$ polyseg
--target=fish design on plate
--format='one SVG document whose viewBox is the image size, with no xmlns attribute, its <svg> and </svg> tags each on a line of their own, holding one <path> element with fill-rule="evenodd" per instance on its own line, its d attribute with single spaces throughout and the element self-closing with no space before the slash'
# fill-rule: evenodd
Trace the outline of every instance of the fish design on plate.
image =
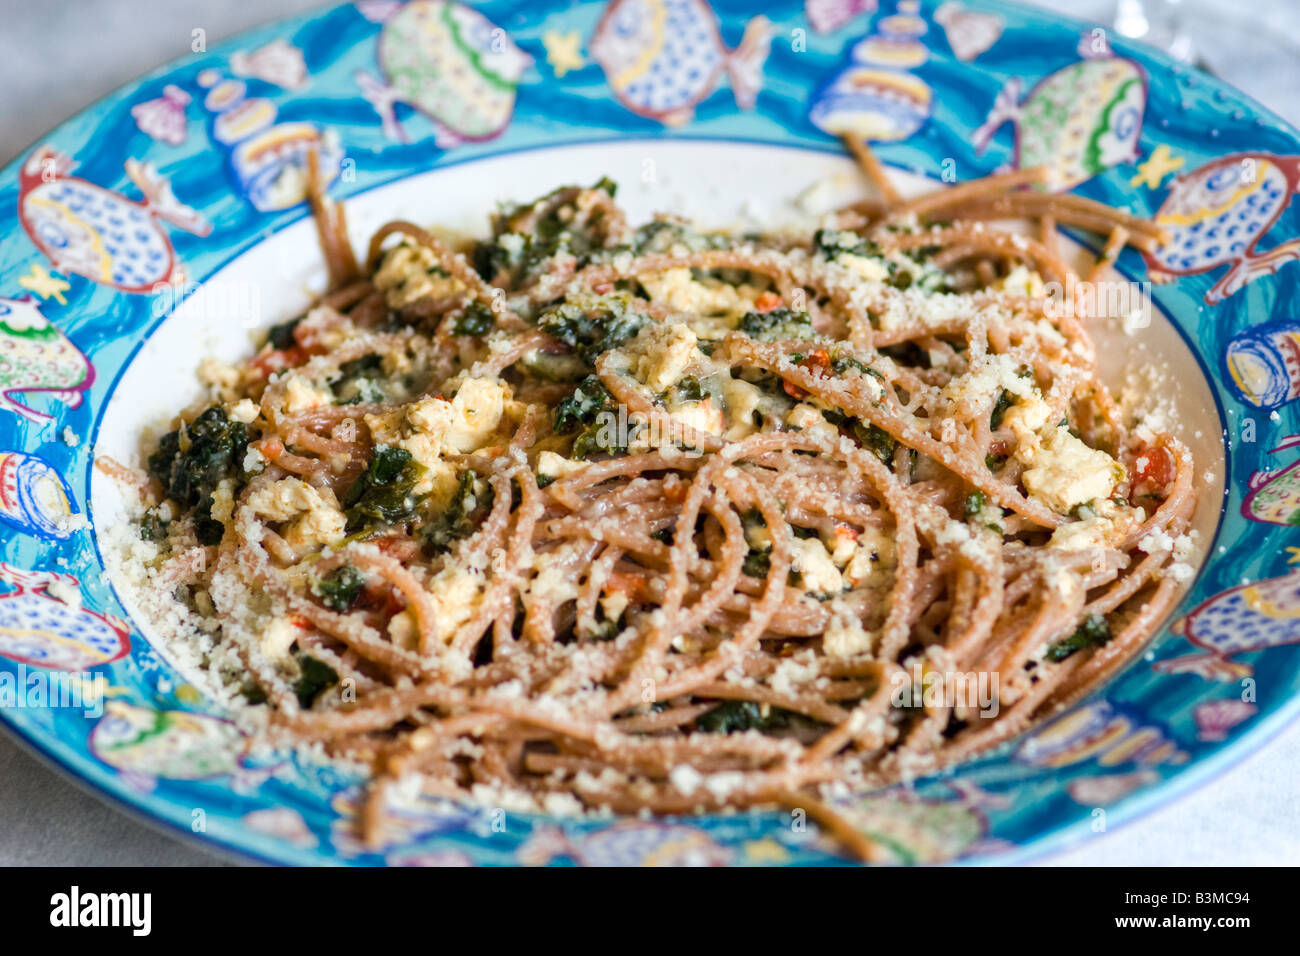
<svg viewBox="0 0 1300 956">
<path fill-rule="evenodd" d="M 1184 763 L 1187 757 L 1167 730 L 1104 700 L 1084 704 L 1056 719 L 1031 735 L 1016 751 L 1016 760 L 1038 767 L 1059 768 L 1095 759 L 1099 766 L 1110 767 L 1132 762 L 1142 766 Z"/>
<path fill-rule="evenodd" d="M 1300 526 L 1300 459 L 1278 472 L 1258 471 L 1251 475 L 1248 491 L 1242 502 L 1241 513 L 1249 520 L 1286 526 Z M 1281 444 L 1270 450 L 1269 455 L 1300 444 L 1300 435 L 1286 437 Z"/>
<path fill-rule="evenodd" d="M 385 136 L 406 143 L 410 138 L 395 114 L 394 104 L 405 103 L 425 115 L 435 126 L 435 144 L 445 149 L 470 141 L 488 140 L 500 134 L 512 119 L 518 82 L 533 62 L 497 25 L 469 6 L 449 0 L 414 0 L 405 4 L 368 3 L 357 8 L 369 19 L 383 23 L 377 46 L 377 60 L 386 82 L 363 70 L 354 74 L 362 95 L 379 114 Z"/>
<path fill-rule="evenodd" d="M 741 41 L 733 51 L 725 48 L 716 15 L 705 0 L 614 0 L 605 9 L 588 43 L 590 54 L 599 63 L 616 98 L 630 111 L 669 126 L 681 126 L 693 120 L 696 107 L 713 93 L 725 73 L 738 108 L 752 110 L 762 85 L 762 68 L 768 56 L 774 28 L 765 16 L 756 16 L 747 23 Z"/>
<path fill-rule="evenodd" d="M 1276 409 L 1300 397 L 1300 322 L 1285 319 L 1261 323 L 1233 337 L 1227 344 L 1224 359 L 1229 385 L 1242 401 L 1265 410 Z"/>
<path fill-rule="evenodd" d="M 279 110 L 270 100 L 260 97 L 246 97 L 247 86 L 243 81 L 224 77 L 219 70 L 209 69 L 199 74 L 198 84 L 208 90 L 204 100 L 204 107 L 213 115 L 212 138 L 229 151 L 230 164 L 240 190 L 258 211 L 265 212 L 293 208 L 307 199 L 308 157 L 314 150 L 317 154 L 322 187 L 327 188 L 339 174 L 343 153 L 336 134 L 308 122 L 276 122 Z"/>
<path fill-rule="evenodd" d="M 910 71 L 924 64 L 930 54 L 919 38 L 929 29 L 917 12 L 919 6 L 912 0 L 901 0 L 895 14 L 882 18 L 876 28 L 877 32 L 856 43 L 850 51 L 850 64 L 834 75 L 812 100 L 809 112 L 810 122 L 833 137 L 848 134 L 864 140 L 882 142 L 906 139 L 918 131 L 928 118 L 932 108 L 933 92 L 925 82 Z"/>
<path fill-rule="evenodd" d="M 16 589 L 0 596 L 0 656 L 30 666 L 74 672 L 109 663 L 125 656 L 130 651 L 129 630 L 125 623 L 112 615 L 96 612 L 82 606 L 80 583 L 73 575 L 19 569 L 0 562 L 0 580 Z"/>
<path fill-rule="evenodd" d="M 237 76 L 253 78 L 291 90 L 296 90 L 306 86 L 307 72 L 302 50 L 281 37 L 251 52 L 239 51 L 230 57 L 230 71 Z"/>
<path fill-rule="evenodd" d="M 317 846 L 318 840 L 316 836 L 310 829 L 299 812 L 287 807 L 268 807 L 263 809 L 251 811 L 243 816 L 242 821 L 245 826 L 254 831 L 278 838 L 300 847 L 309 848 Z"/>
<path fill-rule="evenodd" d="M 972 140 L 978 155 L 983 153 L 1000 127 L 1010 122 L 1015 130 L 1013 164 L 1016 168 L 1047 167 L 1045 188 L 1051 191 L 1065 191 L 1116 165 L 1136 161 L 1147 98 L 1147 79 L 1137 62 L 1113 55 L 1108 48 L 1097 50 L 1087 36 L 1079 48 L 1084 59 L 1058 70 L 1037 83 L 1022 97 L 1022 81 L 1013 77 L 1000 92 L 985 123 L 974 132 Z"/>
<path fill-rule="evenodd" d="M 1260 253 L 1256 247 L 1288 207 L 1300 183 L 1300 156 L 1280 156 L 1260 152 L 1225 155 L 1175 179 L 1153 220 L 1169 233 L 1169 242 L 1144 254 L 1152 282 L 1167 282 L 1171 277 L 1200 274 L 1224 265 L 1230 267 L 1205 295 L 1205 302 L 1213 306 L 1258 278 L 1276 273 L 1283 263 L 1300 259 L 1300 239 L 1290 239 Z"/>
<path fill-rule="evenodd" d="M 461 831 L 481 825 L 491 811 L 478 807 L 472 807 L 439 795 L 408 787 L 390 786 L 384 790 L 380 830 L 370 843 L 363 843 L 360 824 L 368 794 L 356 788 L 344 791 L 333 799 L 332 805 L 337 815 L 333 825 L 333 842 L 344 854 L 353 855 L 398 847 L 409 847 L 421 840 Z"/>
<path fill-rule="evenodd" d="M 81 405 L 82 395 L 93 383 L 95 377 L 94 366 L 64 333 L 43 316 L 37 303 L 28 295 L 22 299 L 0 298 L 0 408 L 33 422 L 48 421 L 51 416 L 33 409 L 18 400 L 14 393 L 44 392 L 49 399 L 63 403 L 70 409 Z"/>
<path fill-rule="evenodd" d="M 1134 792 L 1159 780 L 1159 775 L 1150 769 L 1130 773 L 1080 777 L 1073 780 L 1067 785 L 1067 792 L 1073 801 L 1083 806 L 1096 807 L 1104 807 L 1115 803 Z"/>
<path fill-rule="evenodd" d="M 207 236 L 212 226 L 204 216 L 177 200 L 168 181 L 150 165 L 128 157 L 124 165 L 127 175 L 145 197 L 141 202 L 70 175 L 77 163 L 48 144 L 35 149 L 19 172 L 19 219 L 32 241 L 59 271 L 84 276 L 90 280 L 129 293 L 149 293 L 156 285 L 171 283 L 180 269 L 171 243 L 158 220 L 164 220 L 194 235 Z"/>
<path fill-rule="evenodd" d="M 240 770 L 244 737 L 232 722 L 224 719 L 186 711 L 156 709 L 113 700 L 105 705 L 105 714 L 94 726 L 88 741 L 90 752 L 103 763 L 139 778 L 160 778 L 172 780 L 198 780 L 234 774 Z"/>
<path fill-rule="evenodd" d="M 686 824 L 637 820 L 622 820 L 601 829 L 569 833 L 557 827 L 539 826 L 517 852 L 517 860 L 524 865 L 542 866 L 558 858 L 569 858 L 580 865 L 601 867 L 654 866 L 674 867 L 678 866 L 715 867 L 726 866 L 731 861 L 732 851 L 719 845 L 703 830 Z"/>
<path fill-rule="evenodd" d="M 62 475 L 45 460 L 37 456 L 18 451 L 0 452 L 0 521 L 21 532 L 55 540 L 65 540 L 71 536 L 76 526 L 73 517 L 77 513 L 72 492 Z"/>
<path fill-rule="evenodd" d="M 190 93 L 173 84 L 167 84 L 160 97 L 136 104 L 130 110 L 138 128 L 156 141 L 173 146 L 183 145 L 187 137 L 186 108 L 191 101 Z"/>
<path fill-rule="evenodd" d="M 1193 712 L 1193 718 L 1198 730 L 1198 739 L 1208 742 L 1218 742 L 1226 739 L 1228 731 L 1237 726 L 1254 715 L 1257 711 L 1256 704 L 1236 698 L 1229 698 L 1221 700 L 1209 701 L 1198 705 Z"/>
<path fill-rule="evenodd" d="M 1171 674 L 1191 673 L 1206 679 L 1236 681 L 1253 674 L 1252 666 L 1233 659 L 1238 655 L 1300 642 L 1300 568 L 1281 576 L 1234 587 L 1204 601 L 1171 627 L 1173 632 L 1181 635 L 1203 653 L 1159 661 L 1152 666 L 1156 671 Z"/>
<path fill-rule="evenodd" d="M 1003 19 L 997 15 L 980 13 L 966 9 L 963 4 L 949 1 L 942 4 L 934 14 L 935 21 L 941 25 L 956 58 L 964 62 L 972 61 L 992 47 L 1002 35 Z"/>
<path fill-rule="evenodd" d="M 836 803 L 835 807 L 885 855 L 879 862 L 908 865 L 942 863 L 979 851 L 989 833 L 989 823 L 983 809 L 1005 806 L 1005 800 L 985 792 L 973 783 L 953 781 L 949 785 L 956 799 L 940 799 L 921 796 L 909 788 L 897 787 Z"/>
<path fill-rule="evenodd" d="M 812 27 L 817 33 L 828 33 L 833 32 L 845 26 L 859 15 L 874 13 L 877 9 L 877 0 L 806 0 L 805 13 Z"/>
</svg>

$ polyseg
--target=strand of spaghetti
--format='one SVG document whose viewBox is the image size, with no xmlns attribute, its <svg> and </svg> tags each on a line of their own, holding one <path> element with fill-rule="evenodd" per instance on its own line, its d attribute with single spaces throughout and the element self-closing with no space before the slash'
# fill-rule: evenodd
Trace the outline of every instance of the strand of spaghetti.
<svg viewBox="0 0 1300 956">
<path fill-rule="evenodd" d="M 888 208 L 898 206 L 902 198 L 893 185 L 882 164 L 864 140 L 855 134 L 846 132 L 840 137 L 869 182 L 875 186 Z"/>
<path fill-rule="evenodd" d="M 997 195 L 1021 186 L 1042 184 L 1046 179 L 1046 170 L 1042 167 L 1034 167 L 990 176 L 970 181 L 941 190 L 934 191 L 906 200 L 891 207 L 877 227 L 899 222 L 912 215 L 921 218 L 938 210 L 944 209 L 980 197 Z"/>
</svg>

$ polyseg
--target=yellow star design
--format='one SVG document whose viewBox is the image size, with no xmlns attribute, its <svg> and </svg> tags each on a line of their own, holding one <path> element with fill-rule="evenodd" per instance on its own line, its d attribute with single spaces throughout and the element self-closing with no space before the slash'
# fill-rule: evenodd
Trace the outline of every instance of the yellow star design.
<svg viewBox="0 0 1300 956">
<path fill-rule="evenodd" d="M 1167 144 L 1160 144 L 1151 152 L 1146 161 L 1137 167 L 1138 173 L 1131 178 L 1130 185 L 1135 186 L 1145 183 L 1147 187 L 1153 190 L 1159 188 L 1165 176 L 1181 168 L 1184 164 L 1184 159 L 1180 157 L 1173 157 Z"/>
<path fill-rule="evenodd" d="M 1300 563 L 1300 547 L 1295 547 L 1289 546 L 1284 549 L 1290 554 L 1286 563 L 1291 564 Z"/>
<path fill-rule="evenodd" d="M 789 858 L 789 853 L 782 845 L 770 838 L 766 838 L 756 841 L 749 841 L 744 844 L 744 851 L 749 861 L 755 863 L 764 863 L 768 862 L 779 864 L 786 862 Z"/>
<path fill-rule="evenodd" d="M 54 297 L 60 305 L 66 305 L 67 301 L 63 293 L 70 289 L 69 283 L 52 275 L 44 268 L 38 264 L 33 264 L 28 274 L 19 278 L 19 284 L 37 295 L 43 300 Z"/>
<path fill-rule="evenodd" d="M 584 68 L 586 62 L 580 51 L 581 37 L 577 31 L 562 34 L 554 30 L 548 30 L 543 37 L 543 44 L 546 50 L 547 60 L 552 67 L 557 78 L 562 77 L 569 71 Z"/>
</svg>

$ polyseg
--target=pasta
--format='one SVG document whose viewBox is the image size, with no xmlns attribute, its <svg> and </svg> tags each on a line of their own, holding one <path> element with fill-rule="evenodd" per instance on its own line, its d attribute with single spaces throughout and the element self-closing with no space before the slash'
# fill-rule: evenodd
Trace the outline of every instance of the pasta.
<svg viewBox="0 0 1300 956">
<path fill-rule="evenodd" d="M 760 806 L 802 806 L 857 855 L 874 860 L 880 849 L 838 814 L 836 797 L 935 771 L 1015 736 L 1112 672 L 1151 636 L 1186 578 L 1194 495 L 1191 453 L 1173 436 L 1133 426 L 1098 377 L 1087 317 L 1062 309 L 1043 283 L 1080 284 L 1054 241 L 1057 223 L 1096 231 L 1108 239 L 1091 281 L 1129 244 L 1142 249 L 1161 237 L 1150 224 L 1083 199 L 1037 192 L 1038 170 L 1011 173 L 904 200 L 862 143 L 849 144 L 881 199 L 844 208 L 814 234 L 750 236 L 703 232 L 669 216 L 633 228 L 616 204 L 614 184 L 564 188 L 493 215 L 491 238 L 458 247 L 407 221 L 384 225 L 358 263 L 339 208 L 315 191 L 314 212 L 332 287 L 306 315 L 273 329 L 256 356 L 208 376 L 214 397 L 148 449 L 147 476 L 101 460 L 145 496 L 138 528 L 177 599 L 240 664 L 222 673 L 264 717 L 269 741 L 314 745 L 372 768 L 363 827 L 378 842 L 392 786 L 408 780 L 451 798 L 524 799 L 540 809 L 680 813 Z M 956 674 L 980 679 L 989 699 L 932 690 Z M 1039 239 L 986 225 L 993 219 L 1035 219 Z"/>
</svg>

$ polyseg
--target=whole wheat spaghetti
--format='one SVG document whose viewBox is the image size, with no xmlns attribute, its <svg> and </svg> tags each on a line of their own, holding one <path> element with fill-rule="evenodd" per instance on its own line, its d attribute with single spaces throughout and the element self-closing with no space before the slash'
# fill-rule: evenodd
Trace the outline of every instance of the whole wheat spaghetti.
<svg viewBox="0 0 1300 956">
<path fill-rule="evenodd" d="M 271 330 L 256 356 L 207 375 L 213 397 L 147 449 L 147 476 L 103 462 L 144 495 L 140 529 L 152 570 L 210 638 L 212 666 L 261 713 L 271 742 L 313 742 L 373 768 L 363 826 L 379 842 L 392 784 L 415 779 L 431 793 L 485 799 L 508 793 L 541 808 L 677 813 L 765 805 L 802 805 L 862 857 L 882 855 L 836 808 L 842 794 L 935 770 L 1014 736 L 1111 672 L 1149 638 L 1179 591 L 1181 549 L 1195 503 L 1191 455 L 1173 436 L 1132 429 L 1097 376 L 1086 315 L 1068 314 L 1044 293 L 1043 281 L 1080 282 L 1055 246 L 1055 222 L 1096 230 L 1107 242 L 1095 275 L 1126 245 L 1156 241 L 1152 226 L 1094 203 L 1039 193 L 1032 170 L 905 200 L 890 187 L 811 234 L 756 237 L 700 232 L 669 216 L 633 228 L 614 202 L 615 186 L 569 187 L 494 214 L 490 238 L 458 248 L 405 221 L 387 224 L 358 265 L 339 208 L 316 196 L 316 220 L 333 287 L 307 314 Z M 993 692 L 985 703 L 927 691 L 946 674 L 984 675 Z M 985 225 L 988 219 L 1046 220 L 1038 240 Z M 858 144 L 854 153 L 878 182 L 882 167 Z"/>
</svg>

